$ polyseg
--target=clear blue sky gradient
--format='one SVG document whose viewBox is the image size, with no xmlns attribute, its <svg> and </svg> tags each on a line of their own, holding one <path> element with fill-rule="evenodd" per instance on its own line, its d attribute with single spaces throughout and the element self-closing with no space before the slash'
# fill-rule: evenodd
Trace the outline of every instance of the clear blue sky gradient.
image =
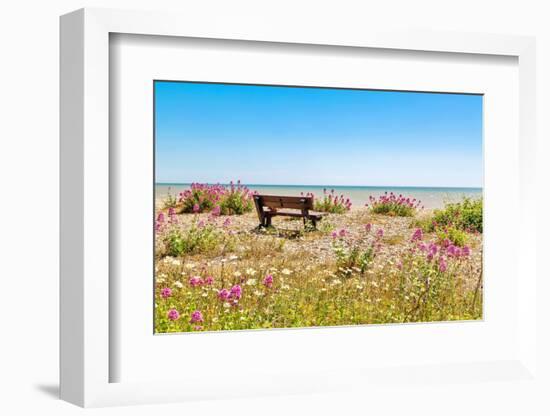
<svg viewBox="0 0 550 416">
<path fill-rule="evenodd" d="M 463 187 L 481 187 L 483 182 L 482 129 L 482 96 L 476 95 L 265 86 L 173 82 L 157 81 L 155 85 L 156 183 L 187 183 L 191 182 L 226 183 L 240 178 L 243 183 L 256 184 Z"/>
</svg>

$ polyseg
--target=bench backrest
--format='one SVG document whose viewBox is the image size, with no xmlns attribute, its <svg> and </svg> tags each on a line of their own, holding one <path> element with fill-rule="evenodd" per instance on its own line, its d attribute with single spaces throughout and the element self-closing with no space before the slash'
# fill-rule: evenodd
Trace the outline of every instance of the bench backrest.
<svg viewBox="0 0 550 416">
<path fill-rule="evenodd" d="M 254 197 L 257 202 L 261 207 L 265 206 L 266 207 L 275 209 L 278 208 L 285 208 L 305 210 L 313 210 L 313 197 L 309 196 L 284 196 L 262 195 L 254 195 Z"/>
</svg>

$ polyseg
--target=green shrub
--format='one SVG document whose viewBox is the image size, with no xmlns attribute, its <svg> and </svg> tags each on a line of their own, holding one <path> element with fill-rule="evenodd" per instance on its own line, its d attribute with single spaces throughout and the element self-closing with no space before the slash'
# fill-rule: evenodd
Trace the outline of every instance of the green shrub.
<svg viewBox="0 0 550 416">
<path fill-rule="evenodd" d="M 168 255 L 176 257 L 186 253 L 191 253 L 195 254 L 208 252 L 217 248 L 222 242 L 223 237 L 221 232 L 212 225 L 208 224 L 204 225 L 199 222 L 198 224 L 193 224 L 189 230 L 185 231 L 178 229 L 171 230 L 165 237 L 166 253 Z"/>
<path fill-rule="evenodd" d="M 461 202 L 455 203 L 446 203 L 444 210 L 435 210 L 430 226 L 431 230 L 428 231 L 433 231 L 437 228 L 446 227 L 452 227 L 456 229 L 471 232 L 483 232 L 483 208 L 482 199 L 464 198 Z"/>
<path fill-rule="evenodd" d="M 245 213 L 253 210 L 254 206 L 253 200 L 249 197 L 249 193 L 245 193 L 239 190 L 235 189 L 224 194 L 221 199 L 220 204 L 221 214 L 226 215 L 241 215 Z"/>
<path fill-rule="evenodd" d="M 468 238 L 466 232 L 462 230 L 455 228 L 451 226 L 451 227 L 444 229 L 441 228 L 437 230 L 437 234 L 438 242 L 441 244 L 444 240 L 448 239 L 450 242 L 456 246 L 463 247 L 466 243 Z"/>
</svg>

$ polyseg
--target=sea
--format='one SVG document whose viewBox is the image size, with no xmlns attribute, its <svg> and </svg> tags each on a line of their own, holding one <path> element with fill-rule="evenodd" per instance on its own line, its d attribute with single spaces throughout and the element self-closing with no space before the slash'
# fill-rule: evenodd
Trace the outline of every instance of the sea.
<svg viewBox="0 0 550 416">
<path fill-rule="evenodd" d="M 460 201 L 463 197 L 482 198 L 482 188 L 458 187 L 407 187 L 385 186 L 354 186 L 312 185 L 277 185 L 251 184 L 246 186 L 252 191 L 256 191 L 261 194 L 272 195 L 297 196 L 311 192 L 318 198 L 323 196 L 324 189 L 328 192 L 334 190 L 335 194 L 350 198 L 353 208 L 361 207 L 368 203 L 370 195 L 376 198 L 384 194 L 392 192 L 395 194 L 420 200 L 425 209 L 431 209 L 442 208 L 447 203 Z M 164 199 L 169 194 L 176 196 L 181 192 L 189 188 L 191 184 L 177 183 L 157 183 L 155 187 L 155 199 Z"/>
</svg>

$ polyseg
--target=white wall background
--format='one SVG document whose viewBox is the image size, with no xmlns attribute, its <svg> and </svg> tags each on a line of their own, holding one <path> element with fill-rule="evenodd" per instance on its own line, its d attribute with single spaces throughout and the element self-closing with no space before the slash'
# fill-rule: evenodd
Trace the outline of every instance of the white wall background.
<svg viewBox="0 0 550 416">
<path fill-rule="evenodd" d="M 540 175 L 548 177 L 550 163 L 548 139 L 550 135 L 550 34 L 548 2 L 544 0 L 451 0 L 337 1 L 281 0 L 270 2 L 238 0 L 229 1 L 145 0 L 90 0 L 86 1 L 54 0 L 3 1 L 0 11 L 0 58 L 0 178 L 2 197 L 0 207 L 0 315 L 1 319 L 0 352 L 0 413 L 7 415 L 30 414 L 77 414 L 83 410 L 57 400 L 58 354 L 58 49 L 58 16 L 83 6 L 143 9 L 174 10 L 207 18 L 212 13 L 224 14 L 229 19 L 236 14 L 269 16 L 284 27 L 286 21 L 300 22 L 307 32 L 308 25 L 351 26 L 379 25 L 444 30 L 536 35 L 538 44 L 538 118 Z M 386 394 L 373 397 L 367 390 L 363 397 L 351 397 L 343 393 L 319 396 L 270 398 L 202 403 L 93 410 L 96 414 L 149 414 L 153 412 L 212 414 L 223 412 L 227 414 L 394 414 L 445 414 L 449 415 L 490 414 L 548 414 L 550 405 L 541 399 L 543 391 L 500 384 L 482 388 L 459 384 L 449 390 L 437 385 L 411 392 L 412 397 L 426 397 L 423 407 L 407 408 L 408 397 L 395 397 L 389 388 Z M 540 361 L 546 375 L 550 374 L 548 364 L 550 303 L 545 300 L 550 284 L 543 280 L 539 286 L 540 332 Z M 540 213 L 539 234 L 541 255 L 549 244 L 541 237 L 549 231 L 547 215 L 548 197 L 542 192 L 537 209 Z M 550 189 L 547 179 L 538 184 L 542 191 Z"/>
</svg>

